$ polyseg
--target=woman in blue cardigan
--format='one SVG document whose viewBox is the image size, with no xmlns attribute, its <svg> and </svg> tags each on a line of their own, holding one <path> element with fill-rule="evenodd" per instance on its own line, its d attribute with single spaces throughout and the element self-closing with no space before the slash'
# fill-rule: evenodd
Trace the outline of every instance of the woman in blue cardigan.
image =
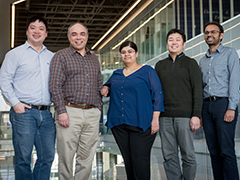
<svg viewBox="0 0 240 180">
<path fill-rule="evenodd" d="M 122 154 L 124 160 L 126 172 L 128 180 L 150 180 L 150 159 L 151 149 L 156 136 L 156 133 L 159 129 L 159 113 L 164 111 L 163 102 L 163 96 L 161 84 L 158 76 L 152 67 L 147 65 L 143 66 L 137 63 L 138 52 L 136 44 L 130 41 L 125 41 L 120 47 L 119 51 L 120 51 L 122 60 L 125 65 L 123 69 L 116 70 L 105 84 L 101 90 L 101 94 L 105 97 L 110 94 L 110 103 L 108 113 L 108 119 L 106 124 L 107 128 L 111 130 Z"/>
</svg>

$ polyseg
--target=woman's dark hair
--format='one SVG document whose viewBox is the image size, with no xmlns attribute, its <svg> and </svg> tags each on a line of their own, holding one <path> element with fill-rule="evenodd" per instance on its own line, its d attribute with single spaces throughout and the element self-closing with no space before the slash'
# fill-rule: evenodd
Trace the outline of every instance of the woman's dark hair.
<svg viewBox="0 0 240 180">
<path fill-rule="evenodd" d="M 180 29 L 179 29 L 173 28 L 175 29 L 171 29 L 167 34 L 166 41 L 168 41 L 168 37 L 172 34 L 177 33 L 181 35 L 184 43 L 185 41 L 186 43 L 186 36 L 184 32 Z"/>
<path fill-rule="evenodd" d="M 221 33 L 224 33 L 224 29 L 223 29 L 222 25 L 221 25 L 217 22 L 209 22 L 205 24 L 204 27 L 203 32 L 205 32 L 206 27 L 209 25 L 214 25 L 218 26 L 219 29 Z"/>
<path fill-rule="evenodd" d="M 48 26 L 47 21 L 42 17 L 37 15 L 32 17 L 31 17 L 27 24 L 26 29 L 27 31 L 28 29 L 28 28 L 31 23 L 37 21 L 35 20 L 40 20 L 38 21 L 44 23 L 44 24 L 46 28 L 46 31 L 48 31 Z"/>
<path fill-rule="evenodd" d="M 138 52 L 137 47 L 137 46 L 134 42 L 130 41 L 126 41 L 122 43 L 119 49 L 119 52 L 121 52 L 121 51 L 124 47 L 129 46 L 135 50 L 135 52 Z"/>
</svg>

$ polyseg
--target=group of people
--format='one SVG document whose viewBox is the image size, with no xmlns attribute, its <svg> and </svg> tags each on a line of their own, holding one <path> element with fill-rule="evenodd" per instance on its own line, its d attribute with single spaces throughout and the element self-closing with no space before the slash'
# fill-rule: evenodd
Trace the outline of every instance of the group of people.
<svg viewBox="0 0 240 180">
<path fill-rule="evenodd" d="M 48 26 L 45 19 L 35 15 L 29 21 L 26 28 L 27 39 L 25 43 L 9 51 L 6 55 L 0 71 L 0 88 L 6 100 L 11 104 L 10 117 L 13 133 L 13 143 L 15 154 L 15 180 L 45 180 L 50 178 L 50 172 L 55 152 L 55 140 L 57 136 L 57 150 L 59 159 L 58 172 L 59 180 L 68 180 L 73 179 L 73 173 L 76 180 L 86 180 L 91 179 L 91 167 L 99 136 L 99 123 L 101 112 L 101 98 L 110 96 L 110 101 L 106 126 L 111 130 L 123 157 L 128 180 L 150 180 L 150 158 L 152 146 L 159 130 L 166 177 L 170 180 L 195 180 L 197 165 L 194 148 L 194 132 L 202 126 L 205 132 L 207 145 L 210 153 L 214 179 L 219 180 L 239 180 L 234 141 L 235 130 L 238 113 L 240 68 L 238 55 L 233 48 L 225 47 L 221 44 L 224 35 L 224 31 L 221 25 L 215 22 L 209 22 L 204 27 L 204 38 L 209 48 L 198 64 L 195 60 L 185 55 L 183 51 L 186 43 L 186 37 L 181 29 L 173 29 L 169 31 L 166 38 L 169 56 L 155 65 L 155 69 L 147 65 L 141 65 L 137 63 L 138 49 L 135 43 L 131 41 L 123 42 L 119 49 L 125 67 L 115 71 L 106 83 L 102 86 L 102 76 L 98 59 L 86 46 L 88 39 L 88 28 L 80 23 L 75 23 L 69 26 L 67 34 L 70 46 L 55 53 L 50 52 L 43 44 L 48 32 Z M 32 171 L 31 169 L 31 155 L 34 145 L 37 153 L 37 160 Z M 53 117 L 49 108 L 52 101 L 55 107 L 55 113 Z M 182 164 L 181 168 L 179 157 L 179 149 L 181 154 Z M 73 172 L 74 157 L 76 158 L 75 167 L 75 172 Z"/>
</svg>

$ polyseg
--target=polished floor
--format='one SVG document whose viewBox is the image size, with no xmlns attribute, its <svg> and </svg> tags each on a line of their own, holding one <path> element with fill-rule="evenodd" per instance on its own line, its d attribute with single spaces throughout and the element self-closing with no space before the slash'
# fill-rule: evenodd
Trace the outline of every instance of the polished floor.
<svg viewBox="0 0 240 180">
<path fill-rule="evenodd" d="M 107 161 L 111 161 L 107 157 L 109 153 L 105 153 L 105 156 L 101 156 L 102 161 L 98 161 L 99 156 L 96 156 L 93 165 L 93 180 L 127 180 L 124 167 L 124 163 L 122 162 L 122 158 L 119 158 L 119 154 L 117 157 L 121 160 L 116 161 L 107 167 L 106 168 Z M 2 138 L 0 141 L 0 180 L 14 180 L 14 154 L 11 139 L 6 139 Z M 166 178 L 164 171 L 163 165 L 163 161 L 161 153 L 161 149 L 159 148 L 160 138 L 158 137 L 155 142 L 154 146 L 152 150 L 151 171 L 152 172 L 151 176 L 151 180 L 165 180 Z M 196 152 L 198 163 L 198 171 L 196 179 L 201 180 L 212 180 L 211 172 L 206 173 L 206 168 L 207 170 L 209 165 L 205 160 L 209 158 L 204 153 L 200 153 Z M 58 180 L 57 167 L 58 158 L 56 153 L 55 159 L 52 166 L 51 176 L 51 180 Z M 201 140 L 195 142 L 195 147 L 200 150 L 205 145 L 202 145 L 203 141 Z M 107 135 L 107 141 L 113 141 L 111 135 Z M 32 156 L 33 161 L 33 165 L 36 159 L 36 155 L 34 152 Z M 117 153 L 112 146 L 111 152 L 115 151 L 117 155 Z M 99 142 L 99 147 L 101 147 L 102 141 Z M 109 147 L 108 150 L 109 152 Z"/>
<path fill-rule="evenodd" d="M 97 152 L 93 164 L 93 170 L 92 172 L 93 176 L 93 180 L 127 180 L 126 176 L 123 162 L 118 150 L 115 142 L 112 135 L 102 135 L 99 142 Z M 202 132 L 195 134 L 197 135 L 194 142 L 198 166 L 197 171 L 196 180 L 213 180 L 211 168 L 210 159 L 205 142 L 204 138 L 202 138 Z M 14 180 L 14 154 L 12 144 L 12 140 L 5 137 L 0 138 L 0 180 Z M 156 140 L 152 149 L 151 160 L 151 180 L 166 180 L 166 178 L 163 166 L 163 160 L 161 152 L 160 144 L 160 140 L 159 135 Z M 58 173 L 57 169 L 58 159 L 57 153 L 56 153 L 51 172 L 51 180 L 58 180 Z M 240 168 L 240 143 L 236 138 L 236 151 L 238 159 L 238 164 Z M 36 155 L 33 151 L 32 160 L 33 166 L 36 159 Z"/>
</svg>

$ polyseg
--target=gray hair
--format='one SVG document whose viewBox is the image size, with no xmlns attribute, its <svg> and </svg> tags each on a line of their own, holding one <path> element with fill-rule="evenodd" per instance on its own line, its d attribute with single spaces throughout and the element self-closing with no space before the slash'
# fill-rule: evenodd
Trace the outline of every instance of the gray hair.
<svg viewBox="0 0 240 180">
<path fill-rule="evenodd" d="M 72 27 L 73 26 L 77 24 L 78 24 L 82 25 L 86 30 L 88 35 L 88 28 L 83 24 L 79 22 L 77 22 L 72 24 L 68 27 L 68 31 L 67 34 L 69 35 L 70 30 Z"/>
</svg>

